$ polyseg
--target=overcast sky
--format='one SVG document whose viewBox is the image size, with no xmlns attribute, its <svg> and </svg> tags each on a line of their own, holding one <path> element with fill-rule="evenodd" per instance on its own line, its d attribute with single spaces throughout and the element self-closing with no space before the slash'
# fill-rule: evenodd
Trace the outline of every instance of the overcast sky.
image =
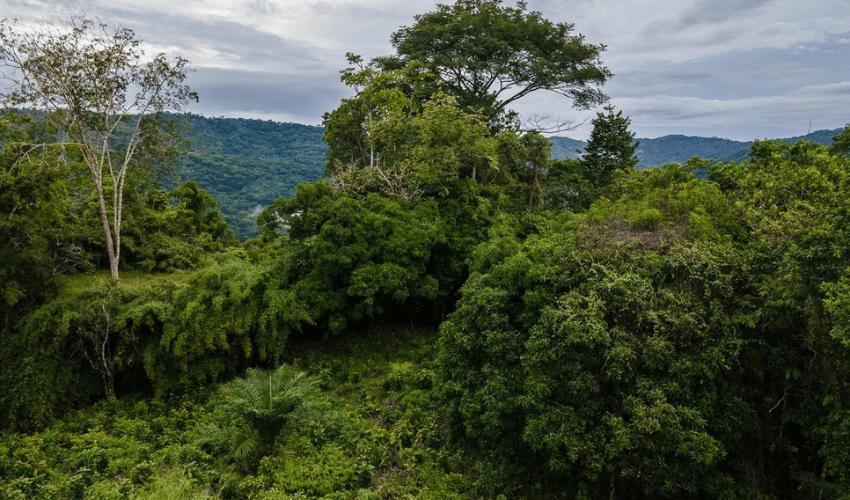
<svg viewBox="0 0 850 500">
<path fill-rule="evenodd" d="M 528 7 L 556 22 L 573 23 L 588 43 L 608 45 L 601 59 L 615 75 L 604 88 L 614 105 L 632 119 L 632 130 L 640 137 L 652 138 L 670 134 L 700 135 L 741 140 L 796 136 L 820 129 L 834 129 L 850 122 L 850 0 L 528 0 Z M 414 15 L 434 10 L 437 2 L 422 0 L 319 0 L 2 0 L 0 18 L 67 20 L 71 14 L 83 13 L 133 29 L 151 53 L 164 52 L 189 58 L 195 70 L 189 83 L 200 95 L 200 103 L 191 105 L 189 111 L 207 116 L 247 117 L 319 125 L 323 112 L 334 109 L 351 91 L 339 82 L 339 71 L 346 66 L 345 53 L 351 51 L 368 58 L 393 53 L 388 37 L 399 27 L 412 24 Z M 572 109 L 569 99 L 537 93 L 517 103 L 515 109 L 527 117 L 536 114 L 577 121 L 587 117 Z M 591 127 L 587 124 L 565 135 L 586 140 Z"/>
</svg>

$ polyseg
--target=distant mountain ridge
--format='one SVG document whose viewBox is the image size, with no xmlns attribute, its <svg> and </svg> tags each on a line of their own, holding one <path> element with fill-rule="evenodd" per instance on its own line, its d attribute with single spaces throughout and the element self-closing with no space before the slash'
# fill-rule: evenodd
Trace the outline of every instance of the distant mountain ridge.
<svg viewBox="0 0 850 500">
<path fill-rule="evenodd" d="M 674 134 L 653 139 L 637 138 L 639 145 L 636 154 L 639 160 L 638 167 L 659 166 L 664 164 L 677 162 L 682 163 L 695 156 L 722 162 L 745 160 L 754 141 L 737 141 L 715 137 L 711 138 Z M 581 158 L 587 142 L 565 137 L 548 137 L 552 145 L 551 155 L 553 159 Z M 796 142 L 800 140 L 807 140 L 830 146 L 833 137 L 844 129 L 839 128 L 832 130 L 819 130 L 802 136 L 778 139 L 788 142 Z"/>
</svg>

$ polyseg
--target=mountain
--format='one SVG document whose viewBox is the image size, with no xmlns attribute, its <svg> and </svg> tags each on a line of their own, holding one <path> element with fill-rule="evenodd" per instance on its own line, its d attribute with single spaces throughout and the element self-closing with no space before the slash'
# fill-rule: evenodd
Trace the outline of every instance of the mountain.
<svg viewBox="0 0 850 500">
<path fill-rule="evenodd" d="M 654 139 L 638 138 L 639 144 L 636 154 L 639 160 L 638 167 L 656 166 L 676 162 L 683 163 L 694 156 L 724 162 L 745 160 L 753 141 L 748 142 L 717 138 L 712 138 L 678 135 L 668 135 Z M 565 137 L 549 137 L 552 147 L 552 158 L 559 159 L 580 158 L 587 142 Z M 820 130 L 803 136 L 780 139 L 789 142 L 796 142 L 800 140 L 807 140 L 827 145 L 831 145 L 833 136 L 841 132 L 841 128 L 833 130 Z"/>
</svg>

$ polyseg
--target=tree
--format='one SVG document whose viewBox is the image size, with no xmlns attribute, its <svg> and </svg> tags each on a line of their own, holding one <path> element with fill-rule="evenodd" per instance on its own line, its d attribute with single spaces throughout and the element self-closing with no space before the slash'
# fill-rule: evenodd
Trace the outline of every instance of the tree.
<svg viewBox="0 0 850 500">
<path fill-rule="evenodd" d="M 297 418 L 317 406 L 321 401 L 320 378 L 309 375 L 285 364 L 270 372 L 256 369 L 248 369 L 244 377 L 236 379 L 224 387 L 222 408 L 227 418 L 227 425 L 232 442 L 232 456 L 247 465 L 248 461 L 258 454 L 262 456 L 271 454 L 281 432 Z"/>
<path fill-rule="evenodd" d="M 546 200 L 548 205 L 554 208 L 579 211 L 588 208 L 594 199 L 595 191 L 591 185 L 590 176 L 587 168 L 587 164 L 580 159 L 551 160 L 547 167 L 545 180 L 547 192 Z"/>
<path fill-rule="evenodd" d="M 614 172 L 618 170 L 627 170 L 635 167 L 638 162 L 635 152 L 639 144 L 634 138 L 634 133 L 629 132 L 630 118 L 622 116 L 622 110 L 615 114 L 613 105 L 609 105 L 604 108 L 608 114 L 598 113 L 592 123 L 593 127 L 583 158 L 592 184 L 595 188 L 600 188 L 610 183 Z"/>
<path fill-rule="evenodd" d="M 163 53 L 147 59 L 133 30 L 75 17 L 66 25 L 29 29 L 17 20 L 0 22 L 0 64 L 6 68 L 2 78 L 8 83 L 0 95 L 6 106 L 54 113 L 61 121 L 66 138 L 66 157 L 80 157 L 86 164 L 97 196 L 112 278 L 117 281 L 121 246 L 121 231 L 124 188 L 131 170 L 140 167 L 137 156 L 147 156 L 148 149 L 162 147 L 161 113 L 182 111 L 189 101 L 198 97 L 184 83 L 188 71 L 187 60 L 180 57 L 170 61 Z"/>
<path fill-rule="evenodd" d="M 629 130 L 630 118 L 622 116 L 622 111 L 614 113 L 613 106 L 609 105 L 605 107 L 607 114 L 599 113 L 593 121 L 593 129 L 582 159 L 552 160 L 546 170 L 547 204 L 557 208 L 565 208 L 576 211 L 588 208 L 594 200 L 602 196 L 612 196 L 611 188 L 615 172 L 632 170 L 638 162 L 635 152 L 639 144 Z"/>
<path fill-rule="evenodd" d="M 574 24 L 554 23 L 535 11 L 526 11 L 526 2 L 520 1 L 515 8 L 503 7 L 500 0 L 459 0 L 452 5 L 438 5 L 437 10 L 415 17 L 416 22 L 395 32 L 391 38 L 398 55 L 375 60 L 385 68 L 398 68 L 416 60 L 436 75 L 439 88 L 448 94 L 456 96 L 462 106 L 480 111 L 493 123 L 509 124 L 515 120 L 515 114 L 508 112 L 507 106 L 536 91 L 547 90 L 572 99 L 576 108 L 585 109 L 606 101 L 608 97 L 598 89 L 613 74 L 601 64 L 599 57 L 605 46 L 586 43 L 583 36 L 573 34 Z"/>
<path fill-rule="evenodd" d="M 735 400 L 727 391 L 726 366 L 738 351 L 738 331 L 730 313 L 736 298 L 732 293 L 741 259 L 734 251 L 697 241 L 652 252 L 661 238 L 643 230 L 639 219 L 624 222 L 623 217 L 642 210 L 640 201 L 616 206 L 617 214 L 561 214 L 542 223 L 531 237 L 512 236 L 507 228 L 495 228 L 493 238 L 477 247 L 458 307 L 441 326 L 438 353 L 452 434 L 468 440 L 519 476 L 534 474 L 536 480 L 566 496 L 589 498 L 680 498 L 684 496 L 715 498 L 725 479 L 721 466 L 725 443 L 736 437 L 726 426 Z M 659 195 L 676 198 L 676 188 L 696 189 L 723 199 L 718 189 L 695 179 L 659 191 Z M 688 217 L 673 213 L 670 222 Z"/>
<path fill-rule="evenodd" d="M 45 296 L 56 270 L 61 267 L 60 247 L 54 243 L 66 222 L 68 207 L 66 201 L 69 169 L 55 158 L 54 152 L 33 143 L 34 128 L 45 123 L 33 124 L 29 117 L 11 113 L 0 115 L 0 175 L 0 331 L 9 320 L 21 316 L 20 301 L 40 302 L 37 298 Z"/>
<path fill-rule="evenodd" d="M 323 138 L 328 145 L 327 156 L 329 161 L 325 169 L 325 175 L 330 176 L 341 166 L 358 165 L 373 166 L 378 159 L 373 137 L 369 127 L 392 115 L 404 114 L 408 116 L 419 112 L 420 102 L 429 98 L 436 92 L 416 62 L 402 68 L 390 70 L 382 69 L 374 62 L 366 64 L 359 55 L 347 53 L 349 67 L 342 71 L 341 81 L 356 91 L 355 97 L 343 99 L 338 108 L 323 115 L 323 125 L 326 129 Z"/>
<path fill-rule="evenodd" d="M 363 196 L 370 191 L 376 191 L 386 196 L 402 198 L 414 204 L 423 196 L 445 196 L 448 192 L 447 183 L 454 179 L 468 178 L 483 183 L 491 182 L 498 170 L 496 143 L 480 115 L 463 112 L 457 108 L 454 98 L 437 95 L 434 100 L 423 103 L 420 113 L 411 115 L 402 111 L 387 112 L 383 119 L 366 124 L 367 143 L 371 151 L 369 165 L 340 165 L 331 176 L 332 184 L 339 190 Z"/>
<path fill-rule="evenodd" d="M 125 217 L 124 240 L 125 267 L 131 266 L 151 272 L 155 270 L 169 272 L 196 267 L 206 257 L 238 243 L 233 230 L 215 208 L 216 200 L 195 181 L 187 181 L 171 191 L 152 189 L 147 192 L 143 200 L 129 206 Z M 176 203 L 173 207 L 172 200 Z"/>
<path fill-rule="evenodd" d="M 830 152 L 837 155 L 841 155 L 850 156 L 850 124 L 847 124 L 844 129 L 833 137 L 833 143 L 830 147 Z"/>
</svg>

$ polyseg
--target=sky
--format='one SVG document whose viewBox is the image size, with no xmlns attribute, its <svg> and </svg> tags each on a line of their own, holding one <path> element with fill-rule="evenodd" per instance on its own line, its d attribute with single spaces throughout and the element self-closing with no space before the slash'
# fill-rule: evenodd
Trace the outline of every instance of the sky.
<svg viewBox="0 0 850 500">
<path fill-rule="evenodd" d="M 614 75 L 603 88 L 611 103 L 631 119 L 631 130 L 641 139 L 677 134 L 745 140 L 802 136 L 810 131 L 839 128 L 850 122 L 850 0 L 527 0 L 528 9 L 538 11 L 554 22 L 571 23 L 587 43 L 607 45 L 601 61 Z M 190 59 L 194 71 L 187 82 L 201 97 L 187 111 L 206 116 L 237 117 L 320 125 L 322 113 L 337 108 L 341 99 L 352 95 L 352 90 L 340 83 L 340 71 L 346 67 L 346 52 L 354 52 L 367 58 L 394 53 L 389 36 L 401 27 L 411 25 L 415 15 L 435 11 L 436 1 L 418 0 L 2 0 L 0 18 L 17 18 L 28 23 L 64 22 L 77 13 L 133 29 L 151 55 L 161 52 Z M 589 122 L 601 109 L 579 113 L 563 96 L 537 92 L 512 106 L 525 118 L 537 116 L 575 123 L 576 129 L 559 134 L 586 141 L 592 127 Z"/>
</svg>

